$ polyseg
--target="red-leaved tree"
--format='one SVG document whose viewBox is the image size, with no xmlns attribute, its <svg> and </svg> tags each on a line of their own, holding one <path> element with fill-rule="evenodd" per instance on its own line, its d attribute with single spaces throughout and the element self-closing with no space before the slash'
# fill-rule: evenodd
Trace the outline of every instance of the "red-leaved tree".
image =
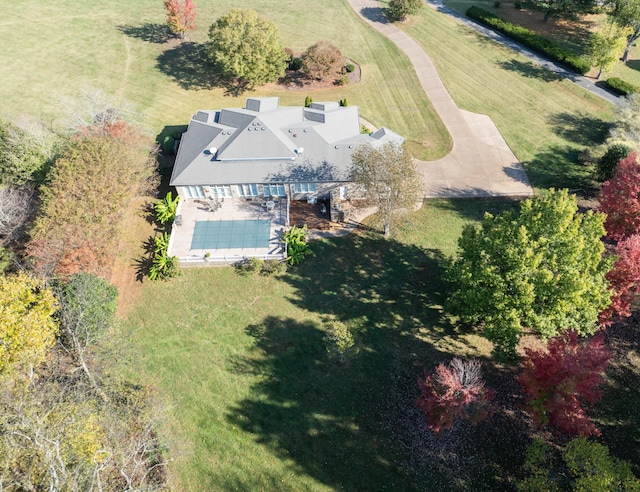
<svg viewBox="0 0 640 492">
<path fill-rule="evenodd" d="M 599 201 L 599 210 L 607 215 L 605 226 L 608 237 L 617 241 L 640 232 L 640 166 L 637 160 L 637 154 L 633 152 L 619 162 L 611 180 L 605 182 L 600 192 Z"/>
<path fill-rule="evenodd" d="M 570 331 L 563 336 L 548 340 L 547 351 L 539 350 L 525 349 L 527 357 L 519 380 L 529 397 L 526 409 L 530 412 L 538 425 L 550 424 L 562 431 L 574 435 L 600 435 L 600 431 L 586 414 L 583 405 L 596 403 L 602 397 L 599 388 L 603 380 L 603 374 L 610 356 L 604 344 L 604 337 L 602 332 L 580 343 L 576 331 Z"/>
<path fill-rule="evenodd" d="M 167 24 L 171 32 L 175 35 L 184 38 L 187 31 L 195 29 L 196 11 L 192 0 L 165 0 L 164 6 L 167 12 Z"/>
<path fill-rule="evenodd" d="M 428 425 L 431 430 L 438 434 L 443 430 L 451 428 L 457 419 L 466 419 L 476 423 L 487 417 L 490 411 L 490 402 L 493 397 L 493 392 L 485 387 L 481 372 L 481 363 L 477 361 L 465 361 L 455 358 L 450 363 L 448 367 L 441 363 L 437 368 L 434 374 L 425 374 L 425 379 L 419 379 L 418 384 L 422 394 L 416 399 L 416 405 L 425 412 Z"/>
<path fill-rule="evenodd" d="M 618 259 L 606 277 L 610 284 L 611 288 L 614 293 L 611 299 L 611 305 L 600 316 L 600 321 L 601 325 L 607 326 L 611 324 L 614 316 L 627 317 L 631 316 L 631 307 L 634 300 L 640 293 L 640 234 L 635 234 L 620 241 L 616 246 L 616 252 Z"/>
</svg>

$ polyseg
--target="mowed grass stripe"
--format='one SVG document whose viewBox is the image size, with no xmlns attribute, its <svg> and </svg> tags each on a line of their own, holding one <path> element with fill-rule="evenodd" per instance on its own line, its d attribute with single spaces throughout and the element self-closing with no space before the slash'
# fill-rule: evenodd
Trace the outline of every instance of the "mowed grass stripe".
<svg viewBox="0 0 640 492">
<path fill-rule="evenodd" d="M 283 104 L 302 104 L 306 93 L 263 88 L 239 97 L 226 96 L 223 89 L 186 88 L 168 72 L 180 72 L 185 62 L 171 55 L 185 49 L 175 42 L 158 44 L 125 34 L 122 29 L 138 28 L 146 24 L 160 28 L 165 22 L 163 6 L 154 0 L 95 2 L 60 1 L 52 4 L 43 0 L 33 0 L 5 5 L 5 19 L 25 19 L 18 23 L 0 23 L 0 35 L 4 40 L 0 61 L 6 69 L 0 90 L 1 116 L 10 119 L 28 116 L 63 125 L 65 118 L 62 100 L 78 99 L 82 90 L 100 89 L 111 96 L 129 101 L 152 136 L 159 133 L 165 125 L 185 124 L 197 109 L 242 106 L 247 96 L 279 96 Z M 338 87 L 310 94 L 316 101 L 348 98 L 349 104 L 360 106 L 362 116 L 378 125 L 385 125 L 409 139 L 413 151 L 421 158 L 434 159 L 446 154 L 450 147 L 449 137 L 423 92 L 408 60 L 389 42 L 362 22 L 344 0 L 330 0 L 312 3 L 289 0 L 275 2 L 222 0 L 214 4 L 202 3 L 197 5 L 197 31 L 189 33 L 189 39 L 199 43 L 207 41 L 209 26 L 216 18 L 234 8 L 252 8 L 263 14 L 280 28 L 283 44 L 301 52 L 316 41 L 327 39 L 338 45 L 345 55 L 363 67 L 363 81 L 352 86 Z M 206 80 L 206 69 L 202 68 L 201 79 Z M 158 59 L 165 52 L 165 66 Z M 411 112 L 402 109 L 410 105 Z M 422 148 L 423 140 L 430 143 Z"/>
<path fill-rule="evenodd" d="M 458 105 L 466 110 L 489 115 L 495 123 L 516 155 L 525 165 L 534 186 L 580 188 L 592 186 L 588 170 L 576 162 L 577 153 L 589 145 L 596 145 L 603 136 L 606 123 L 612 119 L 613 107 L 567 80 L 560 79 L 533 65 L 525 58 L 485 38 L 426 6 L 416 22 L 406 28 L 407 33 L 419 42 L 432 57 L 447 88 Z"/>
</svg>

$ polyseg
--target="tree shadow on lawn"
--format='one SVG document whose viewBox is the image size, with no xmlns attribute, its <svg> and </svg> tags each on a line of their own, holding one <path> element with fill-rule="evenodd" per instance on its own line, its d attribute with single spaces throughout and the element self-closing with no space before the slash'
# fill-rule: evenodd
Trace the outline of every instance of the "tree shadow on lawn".
<svg viewBox="0 0 640 492">
<path fill-rule="evenodd" d="M 513 464 L 514 447 L 505 445 L 506 436 L 470 444 L 469 439 L 491 430 L 493 425 L 486 423 L 476 428 L 463 424 L 438 439 L 429 431 L 414 403 L 418 393 L 417 379 L 425 368 L 432 371 L 439 362 L 447 362 L 454 356 L 418 334 L 426 326 L 435 336 L 454 333 L 454 329 L 441 311 L 444 294 L 440 253 L 367 234 L 355 237 L 312 243 L 314 256 L 291 270 L 283 279 L 296 288 L 292 302 L 302 308 L 342 322 L 349 326 L 360 350 L 345 364 L 339 365 L 328 358 L 324 327 L 313 322 L 270 316 L 246 329 L 255 340 L 253 353 L 229 363 L 233 371 L 260 375 L 264 378 L 252 388 L 252 395 L 230 410 L 228 421 L 254 436 L 257 442 L 268 446 L 285 460 L 293 460 L 298 470 L 331 487 L 343 490 L 470 490 L 479 463 L 470 464 L 469 449 L 476 453 L 473 459 L 492 470 L 486 490 L 496 490 L 495 470 L 505 470 L 503 453 L 508 453 L 507 463 Z M 484 442 L 498 443 L 496 448 L 484 450 Z"/>
<path fill-rule="evenodd" d="M 220 76 L 209 57 L 205 43 L 199 43 L 184 41 L 172 48 L 165 51 L 158 56 L 156 65 L 159 70 L 170 77 L 185 90 L 209 90 L 223 87 L 225 95 L 237 97 L 251 90 L 246 82 L 231 78 Z"/>
<path fill-rule="evenodd" d="M 611 124 L 602 119 L 588 115 L 568 113 L 557 113 L 549 116 L 548 121 L 553 128 L 555 132 L 567 140 L 581 146 L 594 146 L 603 143 L 607 135 Z"/>
<path fill-rule="evenodd" d="M 467 197 L 444 200 L 438 200 L 436 207 L 445 210 L 451 210 L 461 217 L 479 224 L 483 219 L 487 212 L 495 216 L 509 210 L 515 211 L 519 210 L 521 198 L 498 197 L 487 197 L 465 198 Z"/>
<path fill-rule="evenodd" d="M 219 82 L 206 51 L 205 45 L 193 42 L 185 41 L 159 55 L 157 61 L 157 68 L 164 73 L 172 78 L 185 90 L 199 90 L 204 89 L 209 90 L 219 86 Z"/>
<path fill-rule="evenodd" d="M 118 30 L 127 36 L 139 39 L 146 42 L 157 44 L 162 44 L 167 42 L 172 37 L 167 25 L 163 24 L 147 22 L 137 26 L 131 25 L 125 25 L 117 26 Z"/>
<path fill-rule="evenodd" d="M 593 170 L 588 166 L 578 163 L 579 149 L 568 146 L 552 145 L 546 150 L 538 154 L 532 159 L 523 163 L 533 186 L 539 188 L 553 188 L 557 189 L 566 188 L 573 192 L 577 192 L 585 196 L 592 196 L 596 191 L 596 184 L 593 178 Z"/>
<path fill-rule="evenodd" d="M 638 71 L 640 71 L 640 60 L 628 60 L 625 65 L 632 69 Z"/>
<path fill-rule="evenodd" d="M 506 70 L 511 71 L 526 77 L 541 80 L 547 82 L 551 82 L 561 80 L 561 76 L 543 67 L 528 61 L 524 62 L 512 59 L 507 61 L 499 62 L 498 65 Z"/>
</svg>

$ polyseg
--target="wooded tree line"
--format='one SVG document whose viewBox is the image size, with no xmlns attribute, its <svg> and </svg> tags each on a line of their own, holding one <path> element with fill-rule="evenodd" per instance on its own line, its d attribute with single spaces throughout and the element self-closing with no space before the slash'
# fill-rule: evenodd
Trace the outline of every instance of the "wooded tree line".
<svg viewBox="0 0 640 492">
<path fill-rule="evenodd" d="M 0 488 L 12 490 L 160 490 L 165 484 L 163 449 L 157 438 L 151 391 L 122 374 L 128 348 L 114 345 L 115 315 L 117 290 L 107 282 L 115 256 L 123 216 L 132 198 L 149 191 L 156 181 L 151 140 L 127 123 L 118 109 L 106 108 L 69 133 L 53 133 L 39 128 L 37 133 L 6 122 L 0 122 L 0 237 L 3 249 L 0 277 L 0 461 Z"/>
</svg>

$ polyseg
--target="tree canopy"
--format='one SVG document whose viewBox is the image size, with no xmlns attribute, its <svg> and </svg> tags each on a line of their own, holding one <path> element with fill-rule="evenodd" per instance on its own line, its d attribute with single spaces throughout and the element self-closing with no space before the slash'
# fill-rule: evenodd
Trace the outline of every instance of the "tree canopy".
<svg viewBox="0 0 640 492">
<path fill-rule="evenodd" d="M 13 186 L 22 186 L 36 179 L 43 168 L 52 158 L 55 145 L 54 139 L 49 135 L 38 138 L 34 135 L 13 124 L 0 120 L 0 183 Z"/>
<path fill-rule="evenodd" d="M 208 45 L 208 49 L 210 56 L 221 76 L 233 80 L 242 88 L 251 90 L 260 85 L 275 81 L 284 74 L 287 66 L 288 56 L 281 45 L 279 33 L 275 25 L 252 10 L 236 9 L 219 18 L 210 28 L 209 33 L 210 41 Z"/>
<path fill-rule="evenodd" d="M 524 329 L 529 329 L 545 338 L 573 329 L 581 335 L 592 334 L 597 328 L 598 315 L 609 305 L 611 296 L 605 276 L 612 266 L 612 258 L 603 258 L 604 214 L 590 212 L 579 213 L 575 197 L 564 190 L 552 190 L 522 202 L 519 213 L 508 211 L 496 216 L 487 213 L 480 227 L 471 224 L 465 228 L 459 242 L 458 256 L 448 268 L 448 279 L 452 282 L 453 291 L 448 301 L 448 308 L 465 322 L 484 327 L 484 335 L 494 343 L 494 355 L 504 359 L 515 358 L 515 348 Z"/>
<path fill-rule="evenodd" d="M 544 12 L 544 22 L 550 17 L 569 18 L 574 18 L 578 15 L 590 12 L 595 6 L 597 2 L 594 0 L 532 0 L 533 5 Z"/>
<path fill-rule="evenodd" d="M 302 69 L 306 76 L 314 79 L 321 80 L 329 76 L 338 72 L 344 64 L 344 58 L 338 47 L 326 40 L 320 41 L 309 47 L 302 56 Z"/>
<path fill-rule="evenodd" d="M 0 346 L 0 374 L 15 366 L 25 368 L 37 366 L 44 361 L 48 351 L 54 344 L 58 327 L 53 317 L 57 307 L 57 302 L 52 291 L 44 287 L 42 282 L 24 273 L 0 278 Z"/>
<path fill-rule="evenodd" d="M 400 21 L 405 19 L 410 15 L 414 15 L 419 12 L 423 4 L 422 0 L 390 0 L 388 7 L 388 14 L 391 19 Z"/>
<path fill-rule="evenodd" d="M 361 186 L 365 196 L 376 205 L 383 221 L 385 238 L 390 235 L 391 227 L 395 217 L 401 210 L 414 207 L 421 197 L 422 184 L 416 167 L 412 157 L 403 146 L 389 142 L 381 147 L 377 148 L 369 144 L 360 146 L 352 155 L 352 181 Z"/>
<path fill-rule="evenodd" d="M 599 79 L 603 72 L 607 72 L 619 59 L 625 48 L 626 43 L 624 34 L 621 28 L 615 24 L 607 23 L 602 29 L 591 34 L 588 41 L 586 53 L 592 64 L 600 70 L 596 78 Z"/>
<path fill-rule="evenodd" d="M 27 253 L 35 269 L 42 274 L 54 274 L 65 277 L 82 270 L 99 275 L 106 275 L 111 264 L 119 232 L 119 224 L 126 206 L 132 198 L 147 190 L 154 175 L 154 164 L 149 154 L 150 142 L 123 121 L 115 124 L 101 125 L 85 129 L 57 159 L 49 174 L 49 182 L 41 188 L 42 209 L 31 231 L 31 239 L 27 246 Z"/>
<path fill-rule="evenodd" d="M 622 57 L 623 62 L 627 61 L 631 48 L 635 42 L 640 36 L 640 0 L 611 0 L 612 7 L 609 13 L 614 22 L 623 29 L 627 29 L 626 44 Z"/>
<path fill-rule="evenodd" d="M 167 24 L 171 32 L 181 38 L 184 38 L 186 31 L 195 29 L 196 25 L 195 24 L 196 14 L 195 7 L 192 0 L 165 0 L 164 5 L 165 9 L 167 12 Z"/>
<path fill-rule="evenodd" d="M 637 160 L 637 153 L 632 153 L 619 162 L 612 178 L 602 186 L 599 197 L 599 210 L 606 215 L 605 228 L 609 237 L 617 241 L 636 234 L 640 231 L 640 165 Z"/>
</svg>

